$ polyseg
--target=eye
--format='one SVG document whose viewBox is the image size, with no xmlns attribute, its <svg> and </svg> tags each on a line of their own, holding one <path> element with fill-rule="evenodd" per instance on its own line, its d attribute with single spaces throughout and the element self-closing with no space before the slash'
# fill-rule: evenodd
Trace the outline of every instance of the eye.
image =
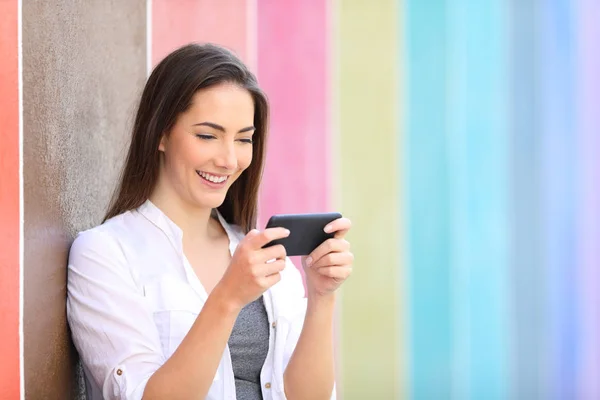
<svg viewBox="0 0 600 400">
<path fill-rule="evenodd" d="M 204 140 L 209 140 L 214 139 L 216 138 L 212 135 L 204 134 L 197 134 L 196 136 L 201 139 Z"/>
<path fill-rule="evenodd" d="M 247 144 L 252 144 L 253 142 L 253 140 L 249 138 L 242 138 L 244 139 L 239 139 L 240 142 Z"/>
</svg>

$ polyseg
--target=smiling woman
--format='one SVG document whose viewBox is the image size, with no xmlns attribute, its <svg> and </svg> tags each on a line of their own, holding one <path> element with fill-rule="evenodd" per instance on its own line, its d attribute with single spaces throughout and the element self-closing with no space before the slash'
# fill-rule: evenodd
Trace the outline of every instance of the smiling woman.
<svg viewBox="0 0 600 400">
<path fill-rule="evenodd" d="M 253 147 L 244 150 L 251 155 L 244 168 L 236 172 L 249 168 L 248 173 L 234 186 L 235 179 L 230 179 L 228 195 L 219 210 L 228 222 L 238 221 L 247 233 L 256 223 L 257 192 L 264 162 L 268 108 L 266 98 L 258 86 L 255 78 L 235 56 L 222 48 L 211 45 L 202 46 L 186 46 L 170 54 L 157 66 L 147 82 L 140 104 L 134 127 L 132 141 L 120 186 L 105 220 L 141 205 L 149 198 L 155 183 L 165 181 L 159 176 L 160 162 L 165 162 L 166 170 L 171 172 L 181 160 L 173 160 L 168 154 L 177 154 L 181 148 L 191 153 L 198 149 L 199 144 L 192 144 L 191 139 L 196 136 L 204 140 L 219 139 L 220 145 L 205 152 L 227 151 L 228 129 L 240 129 L 241 133 L 249 134 L 248 127 L 253 127 Z M 165 152 L 165 145 L 173 137 L 174 152 Z M 241 204 L 231 200 L 235 198 L 244 199 Z M 234 127 L 235 123 L 243 124 L 240 128 Z M 160 152 L 164 153 L 164 160 L 160 158 Z M 205 120 L 208 115 L 214 120 Z M 178 156 L 185 157 L 185 152 Z"/>
<path fill-rule="evenodd" d="M 350 274 L 353 257 L 345 237 L 351 222 L 343 218 L 331 222 L 328 232 L 336 234 L 316 248 L 305 260 L 306 294 L 300 273 L 288 259 L 283 245 L 262 248 L 271 241 L 289 236 L 285 228 L 255 229 L 259 186 L 265 157 L 268 111 L 268 103 L 253 74 L 230 52 L 218 46 L 190 44 L 170 53 L 153 71 L 143 91 L 121 180 L 103 224 L 77 235 L 69 255 L 67 312 L 73 340 L 83 362 L 89 399 L 138 399 L 236 398 L 241 399 L 328 399 L 334 397 L 333 324 L 336 291 Z"/>
</svg>

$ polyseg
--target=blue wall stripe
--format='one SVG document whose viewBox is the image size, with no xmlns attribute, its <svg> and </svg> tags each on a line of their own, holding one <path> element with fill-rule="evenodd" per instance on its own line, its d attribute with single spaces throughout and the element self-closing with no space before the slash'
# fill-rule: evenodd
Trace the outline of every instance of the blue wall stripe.
<svg viewBox="0 0 600 400">
<path fill-rule="evenodd" d="M 506 13 L 503 1 L 451 0 L 448 4 L 450 29 L 449 36 L 449 84 L 451 89 L 447 95 L 449 129 L 451 210 L 452 236 L 452 273 L 454 308 L 454 399 L 502 399 L 507 397 L 509 342 L 508 292 L 507 288 L 508 270 L 508 123 L 507 96 L 508 76 Z"/>
<path fill-rule="evenodd" d="M 538 114 L 539 88 L 536 54 L 538 50 L 536 39 L 538 6 L 536 0 L 510 0 L 511 82 L 510 86 L 511 140 L 511 254 L 512 312 L 514 329 L 513 338 L 512 391 L 510 399 L 547 399 L 543 386 L 546 364 L 540 363 L 546 347 L 543 340 L 547 336 L 546 305 L 546 276 L 541 265 L 540 222 L 541 217 L 540 202 L 540 139 Z"/>
<path fill-rule="evenodd" d="M 576 280 L 573 271 L 576 237 L 575 221 L 576 215 L 576 148 L 573 133 L 575 129 L 574 67 L 572 10 L 569 0 L 543 0 L 540 7 L 539 24 L 541 97 L 540 95 L 540 120 L 542 172 L 543 251 L 545 268 L 548 278 L 548 306 L 551 311 L 544 360 L 548 362 L 548 374 L 545 382 L 548 398 L 561 399 L 576 398 L 576 372 L 578 362 Z"/>
</svg>

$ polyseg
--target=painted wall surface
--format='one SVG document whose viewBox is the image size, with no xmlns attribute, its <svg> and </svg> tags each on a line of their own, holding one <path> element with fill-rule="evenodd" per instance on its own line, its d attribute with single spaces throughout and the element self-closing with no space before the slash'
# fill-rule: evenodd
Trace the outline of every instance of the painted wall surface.
<svg viewBox="0 0 600 400">
<path fill-rule="evenodd" d="M 154 66 L 169 53 L 179 47 L 190 42 L 211 42 L 218 43 L 232 50 L 244 61 L 249 61 L 249 42 L 253 39 L 247 34 L 249 21 L 248 13 L 253 2 L 252 0 L 221 0 L 217 2 L 210 0 L 152 0 L 152 65 Z"/>
<path fill-rule="evenodd" d="M 411 387 L 410 397 L 418 399 L 447 397 L 452 390 L 453 370 L 453 316 L 452 304 L 451 237 L 452 211 L 450 203 L 451 193 L 449 167 L 449 125 L 448 103 L 450 86 L 446 66 L 451 59 L 446 38 L 450 28 L 448 2 L 436 0 L 425 1 L 407 1 L 406 28 L 407 47 L 406 51 L 407 73 L 406 141 L 403 145 L 407 161 L 407 207 L 405 211 L 408 221 L 407 244 L 409 248 L 408 283 L 410 298 L 408 327 L 410 338 L 407 346 L 410 350 L 408 379 Z"/>
<path fill-rule="evenodd" d="M 22 21 L 18 20 L 18 0 L 0 2 L 0 222 L 0 398 L 19 398 L 19 379 L 24 379 L 26 398 L 82 398 L 80 378 L 65 319 L 65 272 L 67 251 L 75 233 L 99 223 L 121 167 L 136 104 L 150 67 L 176 48 L 190 42 L 215 42 L 234 50 L 255 71 L 271 102 L 271 132 L 260 205 L 260 226 L 273 213 L 339 210 L 355 222 L 350 238 L 356 258 L 354 274 L 340 293 L 336 340 L 340 398 L 585 399 L 600 398 L 600 164 L 600 4 L 593 0 L 380 0 L 376 1 L 344 0 L 176 0 L 80 2 L 22 1 Z M 19 291 L 24 295 L 23 342 L 19 343 Z M 19 133 L 19 75 L 23 77 L 22 137 Z M 19 229 L 24 233 L 24 261 L 19 265 Z M 19 182 L 19 143 L 23 144 L 23 182 Z M 19 344 L 24 347 L 24 376 L 19 376 Z M 18 45 L 22 45 L 22 70 L 18 69 Z M 24 203 L 24 221 L 19 221 L 19 201 Z M 19 271 L 23 272 L 24 286 L 19 288 Z"/>
<path fill-rule="evenodd" d="M 400 108 L 398 58 L 389 56 L 398 50 L 398 9 L 395 1 L 379 1 L 377 8 L 359 0 L 341 0 L 335 11 L 339 16 L 336 44 L 339 57 L 337 61 L 337 111 L 339 115 L 336 148 L 339 158 L 334 179 L 340 191 L 335 206 L 353 221 L 353 229 L 349 237 L 356 259 L 353 275 L 345 285 L 341 303 L 341 330 L 342 390 L 345 398 L 352 399 L 376 398 L 397 398 L 405 392 L 400 366 L 403 335 L 399 299 L 404 295 L 401 277 L 401 261 L 405 255 L 403 246 L 400 242 L 399 186 L 402 169 L 399 142 L 401 131 L 397 114 Z"/>
<path fill-rule="evenodd" d="M 99 3 L 48 1 L 27 1 L 23 5 L 24 208 L 24 327 L 25 393 L 27 398 L 40 399 L 52 394 L 53 398 L 65 399 L 76 396 L 80 390 L 76 373 L 76 354 L 69 338 L 65 312 L 67 252 L 75 233 L 99 223 L 105 211 L 123 160 L 136 99 L 140 93 L 146 74 L 146 10 L 143 2 L 113 0 Z"/>
<path fill-rule="evenodd" d="M 17 1 L 0 1 L 0 136 L 2 140 L 0 147 L 0 356 L 0 399 L 18 399 L 20 389 L 19 330 L 19 291 L 20 259 L 19 240 L 20 233 L 19 208 L 19 97 L 18 74 L 18 12 Z"/>
<path fill-rule="evenodd" d="M 578 0 L 570 6 L 574 10 L 577 23 L 573 26 L 577 36 L 575 76 L 577 132 L 575 140 L 578 146 L 577 196 L 578 222 L 578 238 L 576 258 L 577 262 L 577 277 L 576 286 L 580 305 L 579 314 L 579 335 L 576 342 L 580 345 L 577 384 L 577 394 L 579 398 L 600 398 L 600 324 L 600 245 L 600 169 L 600 93 L 600 4 L 595 0 Z"/>
<path fill-rule="evenodd" d="M 329 57 L 331 29 L 328 14 L 328 3 L 322 0 L 294 0 L 283 2 L 259 0 L 257 8 L 258 72 L 259 83 L 269 98 L 271 115 L 267 158 L 261 193 L 260 214 L 263 225 L 272 214 L 308 212 L 324 212 L 330 209 L 331 159 L 329 116 L 331 112 L 329 78 Z"/>
</svg>

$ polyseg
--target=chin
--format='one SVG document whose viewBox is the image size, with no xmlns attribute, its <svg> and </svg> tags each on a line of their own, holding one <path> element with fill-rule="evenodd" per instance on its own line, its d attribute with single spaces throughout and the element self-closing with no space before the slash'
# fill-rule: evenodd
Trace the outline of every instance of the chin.
<svg viewBox="0 0 600 400">
<path fill-rule="evenodd" d="M 203 196 L 199 196 L 194 199 L 194 203 L 200 208 L 209 208 L 211 209 L 220 207 L 223 203 L 226 197 L 222 195 L 215 195 L 209 196 L 205 195 Z"/>
</svg>

